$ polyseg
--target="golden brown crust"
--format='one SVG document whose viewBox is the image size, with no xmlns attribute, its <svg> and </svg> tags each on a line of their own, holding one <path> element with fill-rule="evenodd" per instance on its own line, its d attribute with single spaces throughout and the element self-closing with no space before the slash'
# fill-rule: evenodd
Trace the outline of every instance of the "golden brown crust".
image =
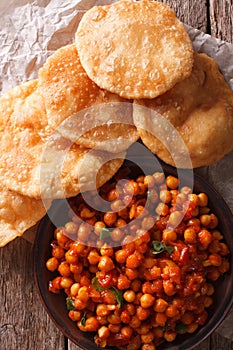
<svg viewBox="0 0 233 350">
<path fill-rule="evenodd" d="M 116 95 L 101 89 L 93 82 L 89 79 L 80 62 L 77 50 L 75 44 L 59 48 L 46 62 L 39 72 L 39 89 L 44 98 L 48 118 L 48 122 L 51 127 L 58 130 L 61 135 L 83 146 L 117 153 L 128 148 L 134 142 L 138 139 L 138 134 L 132 119 L 132 104 L 124 104 L 125 100 Z M 121 123 L 125 123 L 123 129 Z"/>
<path fill-rule="evenodd" d="M 101 164 L 105 162 L 106 155 L 99 152 L 90 155 L 90 149 L 73 144 L 58 134 L 53 132 L 48 124 L 43 98 L 37 89 L 38 82 L 35 80 L 15 88 L 1 97 L 0 102 L 0 130 L 1 134 L 0 143 L 0 182 L 7 188 L 37 199 L 44 198 L 57 198 L 74 196 L 79 193 L 81 184 L 86 184 L 86 179 L 78 179 L 80 169 L 84 169 L 89 175 L 88 181 L 90 181 L 90 176 L 94 174 Z M 122 164 L 125 153 L 121 154 L 101 170 L 97 177 L 97 185 L 100 186 L 112 176 Z M 85 166 L 81 167 L 83 159 L 87 159 Z"/>
<path fill-rule="evenodd" d="M 1 188 L 0 189 L 0 247 L 2 247 L 17 237 L 22 235 L 27 229 L 33 226 L 46 214 L 46 210 L 44 206 L 42 201 L 23 196 L 15 192 Z M 47 202 L 46 204 L 47 208 L 51 204 Z"/>
<path fill-rule="evenodd" d="M 233 149 L 233 93 L 221 74 L 218 69 L 216 62 L 211 58 L 204 54 L 195 53 L 195 57 L 193 70 L 191 76 L 160 97 L 152 100 L 134 100 L 134 121 L 139 130 L 141 138 L 146 146 L 168 164 L 175 165 L 174 159 L 164 144 L 167 142 L 161 143 L 156 136 L 158 125 L 156 125 L 156 113 L 163 117 L 179 133 L 180 137 L 184 142 L 191 159 L 193 167 L 207 166 L 216 162 L 221 159 L 224 155 Z M 174 150 L 178 158 L 176 159 L 182 163 L 182 153 L 177 145 Z M 172 142 L 172 134 L 166 136 L 166 130 L 164 130 L 164 140 L 169 138 Z M 148 107 L 140 109 L 137 105 Z M 186 168 L 186 163 L 181 166 Z M 151 110 L 154 111 L 151 115 Z"/>
<path fill-rule="evenodd" d="M 153 98 L 160 95 L 191 74 L 193 60 L 193 51 L 191 41 L 182 23 L 177 19 L 173 10 L 161 2 L 146 0 L 137 1 L 131 0 L 121 0 L 110 5 L 93 7 L 83 16 L 76 33 L 76 43 L 81 62 L 89 77 L 100 87 L 126 98 Z"/>
</svg>

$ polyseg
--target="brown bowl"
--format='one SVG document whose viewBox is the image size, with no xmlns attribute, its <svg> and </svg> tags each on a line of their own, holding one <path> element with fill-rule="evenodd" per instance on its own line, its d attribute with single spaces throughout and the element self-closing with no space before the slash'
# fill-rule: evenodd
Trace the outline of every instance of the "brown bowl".
<svg viewBox="0 0 233 350">
<path fill-rule="evenodd" d="M 69 319 L 65 301 L 66 297 L 65 293 L 58 294 L 54 294 L 48 291 L 48 283 L 56 276 L 46 269 L 45 263 L 51 256 L 50 244 L 53 239 L 53 235 L 55 227 L 53 223 L 55 220 L 57 225 L 62 225 L 66 222 L 68 218 L 67 214 L 66 201 L 62 200 L 58 200 L 54 202 L 47 216 L 42 220 L 35 239 L 34 270 L 35 282 L 43 305 L 51 318 L 64 335 L 80 347 L 87 350 L 99 350 L 100 348 L 96 346 L 93 340 L 93 334 L 81 332 L 77 327 L 76 323 Z M 232 306 L 233 300 L 233 295 L 232 291 L 233 283 L 233 218 L 232 213 L 220 194 L 201 177 L 194 173 L 194 192 L 204 192 L 208 195 L 210 208 L 217 216 L 219 220 L 219 228 L 222 233 L 231 253 L 230 260 L 231 270 L 219 278 L 215 284 L 214 304 L 208 309 L 209 317 L 207 323 L 198 329 L 194 334 L 178 335 L 175 341 L 171 343 L 165 342 L 156 348 L 159 350 L 189 350 L 201 343 L 205 339 L 218 327 L 225 317 Z M 177 170 L 157 160 L 153 155 L 147 155 L 142 158 L 139 164 L 143 166 L 143 171 L 148 174 L 163 170 L 165 174 L 177 175 Z M 179 172 L 179 180 L 182 176 L 182 183 L 189 185 L 192 181 L 192 171 L 183 170 Z M 138 167 L 133 164 L 134 159 L 131 156 L 131 161 L 126 161 L 126 164 L 135 168 L 135 174 L 139 172 Z M 106 347 L 105 350 L 115 348 Z M 138 157 L 134 160 L 138 163 Z"/>
</svg>

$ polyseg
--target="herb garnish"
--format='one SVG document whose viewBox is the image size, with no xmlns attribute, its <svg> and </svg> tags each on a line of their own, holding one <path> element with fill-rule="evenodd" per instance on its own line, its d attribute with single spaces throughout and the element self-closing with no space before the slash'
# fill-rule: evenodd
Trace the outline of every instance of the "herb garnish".
<svg viewBox="0 0 233 350">
<path fill-rule="evenodd" d="M 105 288 L 101 286 L 99 282 L 97 277 L 94 277 L 92 280 L 92 284 L 94 287 L 96 291 L 101 292 L 105 290 L 109 290 L 110 291 L 115 295 L 117 302 L 118 307 L 121 308 L 123 307 L 123 292 L 117 289 L 116 287 L 112 286 L 109 288 Z"/>
<path fill-rule="evenodd" d="M 75 310 L 74 301 L 69 297 L 67 297 L 66 300 L 67 309 L 70 310 Z"/>
<path fill-rule="evenodd" d="M 112 286 L 112 287 L 109 288 L 110 291 L 115 294 L 116 298 L 118 304 L 117 304 L 119 308 L 122 308 L 123 306 L 123 292 Z"/>
<path fill-rule="evenodd" d="M 105 240 L 111 237 L 111 232 L 108 228 L 104 227 L 103 227 L 100 233 L 100 238 L 101 240 Z"/>
<path fill-rule="evenodd" d="M 99 282 L 97 277 L 94 277 L 92 280 L 92 284 L 94 287 L 96 291 L 101 292 L 105 290 L 105 288 L 101 286 Z"/>
<path fill-rule="evenodd" d="M 86 315 L 84 314 L 81 319 L 80 322 L 83 327 L 87 326 L 86 325 Z"/>
<path fill-rule="evenodd" d="M 171 254 L 174 250 L 174 248 L 170 246 L 166 246 L 166 244 L 159 241 L 153 241 L 152 244 L 152 253 L 155 254 L 159 254 L 165 251 L 169 254 Z"/>
<path fill-rule="evenodd" d="M 177 324 L 175 328 L 175 331 L 180 334 L 183 334 L 187 332 L 188 330 L 188 326 L 184 324 L 181 322 Z"/>
</svg>

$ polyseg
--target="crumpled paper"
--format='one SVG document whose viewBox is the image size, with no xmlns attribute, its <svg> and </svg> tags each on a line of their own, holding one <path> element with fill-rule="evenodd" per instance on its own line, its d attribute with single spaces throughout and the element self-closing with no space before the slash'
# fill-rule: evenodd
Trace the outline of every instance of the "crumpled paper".
<svg viewBox="0 0 233 350">
<path fill-rule="evenodd" d="M 74 41 L 74 35 L 82 15 L 92 6 L 97 5 L 110 4 L 113 0 L 17 0 L 0 0 L 0 41 L 1 45 L 0 56 L 0 92 L 3 93 L 15 86 L 31 79 L 37 78 L 38 70 L 52 53 L 57 49 Z M 215 59 L 226 80 L 233 91 L 233 45 L 207 35 L 196 29 L 186 26 L 186 28 L 193 42 L 194 49 L 199 52 L 205 52 Z M 220 192 L 233 212 L 233 151 L 220 161 L 212 166 L 203 168 L 196 170 L 200 173 Z M 233 340 L 233 309 L 226 319 L 218 329 L 220 334 Z M 35 228 L 25 234 L 23 237 L 33 242 Z"/>
</svg>

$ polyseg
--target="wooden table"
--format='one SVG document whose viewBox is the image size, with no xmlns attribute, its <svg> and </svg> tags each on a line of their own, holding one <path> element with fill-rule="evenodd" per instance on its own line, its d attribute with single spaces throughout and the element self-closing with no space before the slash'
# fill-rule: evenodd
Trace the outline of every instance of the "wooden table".
<svg viewBox="0 0 233 350">
<path fill-rule="evenodd" d="M 1 299 L 0 308 L 0 350 L 76 350 L 79 348 L 63 337 L 63 336 L 56 328 L 45 312 L 39 300 L 33 279 L 33 245 L 23 238 L 19 238 L 4 248 L 0 249 L 0 295 Z M 233 4 L 232 0 L 165 0 L 165 2 L 175 10 L 179 18 L 185 23 L 229 42 L 233 42 Z M 228 339 L 222 337 L 218 332 L 214 332 L 214 334 L 206 340 L 194 350 L 228 350 L 233 349 L 233 343 Z"/>
</svg>

